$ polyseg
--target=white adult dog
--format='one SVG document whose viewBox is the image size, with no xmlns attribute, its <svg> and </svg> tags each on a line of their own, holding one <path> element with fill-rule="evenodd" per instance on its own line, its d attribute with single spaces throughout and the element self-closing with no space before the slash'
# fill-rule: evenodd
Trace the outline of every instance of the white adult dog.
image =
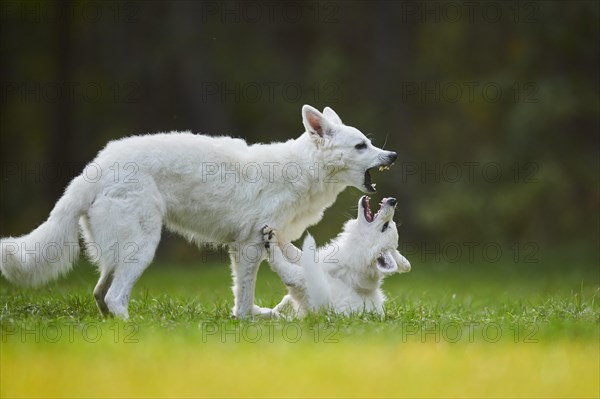
<svg viewBox="0 0 600 399">
<path fill-rule="evenodd" d="M 396 160 L 396 153 L 376 148 L 358 129 L 345 125 L 331 108 L 326 107 L 323 113 L 306 104 L 302 109 L 302 118 L 306 131 L 299 138 L 280 143 L 248 145 L 245 141 L 237 138 L 195 135 L 188 132 L 133 136 L 110 142 L 67 188 L 45 222 L 29 234 L 19 237 L 2 239 L 0 243 L 0 270 L 9 281 L 23 285 L 38 286 L 68 272 L 79 251 L 78 238 L 81 229 L 88 254 L 99 266 L 100 278 L 94 290 L 94 297 L 101 313 L 127 319 L 129 297 L 134 284 L 153 259 L 163 225 L 195 242 L 229 246 L 234 282 L 234 316 L 242 318 L 262 310 L 253 305 L 255 282 L 259 265 L 266 255 L 262 242 L 261 227 L 266 223 L 279 227 L 280 239 L 291 240 L 299 238 L 307 227 L 317 223 L 325 210 L 348 185 L 367 192 L 376 191 L 368 170 L 387 167 Z"/>
<path fill-rule="evenodd" d="M 263 227 L 263 239 L 269 252 L 269 263 L 288 288 L 288 294 L 273 310 L 273 315 L 289 314 L 300 317 L 322 309 L 344 314 L 374 312 L 383 315 L 385 298 L 381 288 L 384 277 L 397 272 L 403 273 L 410 271 L 411 266 L 407 259 L 397 251 L 398 241 L 398 232 L 393 219 L 396 201 L 393 197 L 382 200 L 379 211 L 373 215 L 370 208 L 369 197 L 363 196 L 359 202 L 358 217 L 345 223 L 342 233 L 323 248 L 317 249 L 313 237 L 309 235 L 305 238 L 302 251 L 290 244 L 281 240 L 277 231 L 269 226 Z"/>
</svg>

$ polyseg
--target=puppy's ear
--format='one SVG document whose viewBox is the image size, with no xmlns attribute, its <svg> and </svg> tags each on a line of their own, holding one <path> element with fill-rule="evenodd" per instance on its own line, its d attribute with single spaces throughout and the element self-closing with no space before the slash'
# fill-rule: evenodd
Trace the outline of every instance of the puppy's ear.
<svg viewBox="0 0 600 399">
<path fill-rule="evenodd" d="M 330 127 L 326 117 L 316 109 L 309 105 L 304 105 L 302 109 L 302 113 L 303 123 L 306 129 L 311 135 L 315 135 L 322 138 L 329 133 Z"/>
<path fill-rule="evenodd" d="M 341 119 L 338 115 L 333 109 L 329 107 L 325 107 L 323 113 L 323 114 L 327 119 L 333 123 L 338 124 L 343 124 Z"/>
<path fill-rule="evenodd" d="M 390 251 L 385 251 L 377 258 L 376 263 L 378 269 L 383 275 L 387 275 L 392 274 L 398 271 L 398 265 L 395 260 Z"/>
<path fill-rule="evenodd" d="M 398 265 L 398 271 L 401 273 L 405 273 L 410 271 L 411 269 L 411 265 L 409 261 L 402 255 L 396 250 L 392 250 L 394 251 L 391 251 L 393 257 Z"/>
</svg>

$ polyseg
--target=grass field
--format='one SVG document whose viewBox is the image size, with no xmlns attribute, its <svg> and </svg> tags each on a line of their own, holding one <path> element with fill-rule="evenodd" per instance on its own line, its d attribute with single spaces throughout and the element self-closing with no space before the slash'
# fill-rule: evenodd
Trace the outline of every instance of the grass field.
<svg viewBox="0 0 600 399">
<path fill-rule="evenodd" d="M 229 317 L 232 304 L 229 271 L 225 265 L 204 264 L 195 268 L 174 264 L 154 263 L 135 287 L 130 309 L 131 321 L 100 320 L 91 295 L 96 278 L 93 268 L 82 261 L 69 277 L 39 290 L 19 289 L 0 282 L 1 327 L 0 390 L 1 397 L 444 397 L 598 397 L 600 393 L 600 324 L 599 271 L 596 262 L 566 254 L 519 265 L 509 260 L 492 263 L 456 263 L 428 262 L 412 258 L 413 269 L 410 274 L 393 276 L 383 285 L 390 298 L 384 320 L 368 314 L 348 318 L 319 313 L 302 321 L 259 320 L 240 322 Z M 275 275 L 263 264 L 257 285 L 257 304 L 273 307 L 286 291 Z"/>
</svg>

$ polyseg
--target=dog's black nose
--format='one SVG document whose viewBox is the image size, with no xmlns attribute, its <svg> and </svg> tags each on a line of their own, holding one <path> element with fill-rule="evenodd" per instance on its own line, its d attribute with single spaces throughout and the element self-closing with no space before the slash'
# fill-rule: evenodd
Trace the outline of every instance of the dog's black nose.
<svg viewBox="0 0 600 399">
<path fill-rule="evenodd" d="M 398 154 L 394 152 L 392 152 L 388 155 L 388 159 L 389 163 L 394 163 L 396 161 Z"/>
<path fill-rule="evenodd" d="M 389 198 L 388 201 L 387 201 L 390 206 L 395 206 L 397 204 L 397 200 L 394 198 Z"/>
</svg>

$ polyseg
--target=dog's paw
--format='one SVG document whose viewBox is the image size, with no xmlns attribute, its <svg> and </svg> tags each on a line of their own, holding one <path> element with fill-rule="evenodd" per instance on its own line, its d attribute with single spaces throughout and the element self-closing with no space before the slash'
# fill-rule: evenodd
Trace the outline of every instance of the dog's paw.
<svg viewBox="0 0 600 399">
<path fill-rule="evenodd" d="M 262 229 L 263 241 L 266 249 L 270 249 L 273 244 L 276 244 L 277 240 L 276 235 L 276 230 L 268 225 L 264 225 Z"/>
</svg>

